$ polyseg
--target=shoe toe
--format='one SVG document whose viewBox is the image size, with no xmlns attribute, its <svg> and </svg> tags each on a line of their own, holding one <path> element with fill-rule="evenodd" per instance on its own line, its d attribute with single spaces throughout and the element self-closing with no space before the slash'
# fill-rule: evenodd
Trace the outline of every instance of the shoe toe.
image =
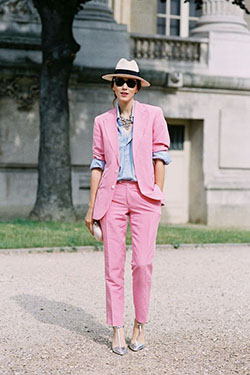
<svg viewBox="0 0 250 375">
<path fill-rule="evenodd" d="M 134 351 L 138 351 L 144 348 L 144 344 L 132 343 L 130 343 L 129 346 L 130 349 Z"/>
<path fill-rule="evenodd" d="M 113 350 L 113 352 L 119 355 L 122 355 L 126 354 L 127 350 L 127 348 L 125 347 L 115 347 L 111 349 Z"/>
</svg>

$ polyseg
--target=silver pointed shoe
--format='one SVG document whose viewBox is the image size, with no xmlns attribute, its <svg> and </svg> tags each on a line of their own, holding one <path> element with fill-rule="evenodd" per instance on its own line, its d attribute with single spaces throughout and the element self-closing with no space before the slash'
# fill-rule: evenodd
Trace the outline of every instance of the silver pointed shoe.
<svg viewBox="0 0 250 375">
<path fill-rule="evenodd" d="M 123 346 L 122 347 L 120 333 L 120 328 L 123 328 L 123 326 L 115 326 L 113 327 L 117 328 L 117 334 L 118 342 L 118 346 L 117 346 L 113 348 L 112 346 L 112 351 L 117 354 L 119 355 L 123 355 L 127 353 L 127 347 Z"/>
<path fill-rule="evenodd" d="M 139 332 L 137 336 L 136 341 L 132 343 L 132 342 L 129 343 L 129 347 L 131 350 L 136 352 L 143 349 L 145 345 L 144 344 L 144 343 L 139 344 L 138 341 L 140 335 L 142 330 L 143 323 L 141 323 L 137 322 L 138 328 L 139 328 Z"/>
</svg>

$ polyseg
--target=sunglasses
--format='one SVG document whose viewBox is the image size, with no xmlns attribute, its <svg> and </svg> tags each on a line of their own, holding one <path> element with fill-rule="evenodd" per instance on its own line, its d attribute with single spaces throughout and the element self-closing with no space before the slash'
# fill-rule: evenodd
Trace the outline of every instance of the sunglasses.
<svg viewBox="0 0 250 375">
<path fill-rule="evenodd" d="M 113 80 L 118 88 L 119 87 L 120 87 L 124 85 L 125 82 L 129 88 L 134 88 L 136 86 L 137 82 L 136 80 L 130 79 L 124 80 L 123 78 L 117 77 L 119 78 L 113 78 Z"/>
</svg>

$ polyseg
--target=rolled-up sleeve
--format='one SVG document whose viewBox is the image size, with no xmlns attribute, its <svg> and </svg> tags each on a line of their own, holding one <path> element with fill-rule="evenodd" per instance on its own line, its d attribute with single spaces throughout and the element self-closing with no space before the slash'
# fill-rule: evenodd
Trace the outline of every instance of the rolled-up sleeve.
<svg viewBox="0 0 250 375">
<path fill-rule="evenodd" d="M 168 151 L 157 151 L 159 152 L 154 152 L 152 156 L 153 160 L 157 159 L 161 159 L 164 163 L 166 165 L 170 164 L 172 160 L 170 156 Z"/>
<path fill-rule="evenodd" d="M 100 169 L 104 170 L 105 165 L 105 161 L 104 160 L 100 160 L 96 158 L 93 158 L 92 162 L 91 163 L 90 168 L 91 170 L 95 168 L 100 168 Z"/>
<path fill-rule="evenodd" d="M 152 148 L 153 153 L 160 151 L 166 151 L 168 150 L 170 145 L 170 141 L 168 129 L 167 124 L 162 111 L 160 107 L 155 119 L 153 127 L 153 150 Z"/>
<path fill-rule="evenodd" d="M 94 160 L 95 158 L 100 160 L 105 161 L 104 153 L 104 149 L 103 138 L 100 126 L 97 120 L 95 119 L 93 131 L 93 146 L 92 148 L 93 152 L 93 156 Z"/>
</svg>

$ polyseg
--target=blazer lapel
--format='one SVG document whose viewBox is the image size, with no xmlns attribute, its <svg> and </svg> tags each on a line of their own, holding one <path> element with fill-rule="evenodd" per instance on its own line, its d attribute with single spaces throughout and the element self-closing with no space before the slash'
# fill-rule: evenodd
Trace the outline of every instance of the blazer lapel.
<svg viewBox="0 0 250 375">
<path fill-rule="evenodd" d="M 135 106 L 134 111 L 133 138 L 133 147 L 132 145 L 133 151 L 133 156 L 135 157 L 137 151 L 140 143 L 143 137 L 144 133 L 146 129 L 147 121 L 147 113 L 145 109 L 141 104 L 140 102 L 136 101 L 134 103 Z"/>
<path fill-rule="evenodd" d="M 117 124 L 116 113 L 116 109 L 114 108 L 109 112 L 109 116 L 105 118 L 105 124 L 104 128 L 106 133 L 106 135 L 110 143 L 111 147 L 113 150 L 119 165 L 119 146 L 118 133 Z"/>
</svg>

